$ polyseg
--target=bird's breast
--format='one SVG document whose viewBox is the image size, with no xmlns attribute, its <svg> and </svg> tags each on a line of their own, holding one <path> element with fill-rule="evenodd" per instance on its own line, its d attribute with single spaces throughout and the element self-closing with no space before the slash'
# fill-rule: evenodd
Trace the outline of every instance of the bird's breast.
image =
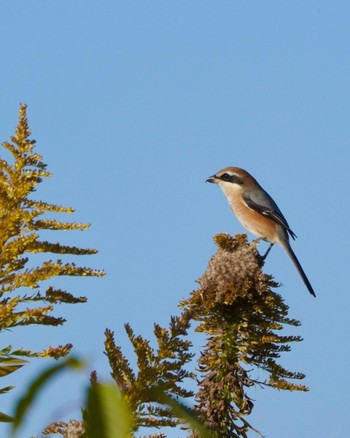
<svg viewBox="0 0 350 438">
<path fill-rule="evenodd" d="M 270 242 L 274 243 L 279 241 L 278 234 L 278 227 L 281 227 L 270 219 L 264 216 L 252 209 L 247 206 L 242 199 L 242 197 L 230 197 L 229 202 L 230 206 L 237 218 L 246 229 L 253 234 L 258 237 Z"/>
</svg>

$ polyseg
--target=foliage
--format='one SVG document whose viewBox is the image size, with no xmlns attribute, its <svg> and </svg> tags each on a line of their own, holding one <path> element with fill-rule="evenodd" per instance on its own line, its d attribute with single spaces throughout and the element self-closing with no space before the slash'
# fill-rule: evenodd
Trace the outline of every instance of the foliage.
<svg viewBox="0 0 350 438">
<path fill-rule="evenodd" d="M 112 384 L 101 383 L 95 383 L 89 388 L 87 400 L 87 409 L 84 420 L 84 424 L 86 432 L 86 437 L 91 438 L 115 438 L 118 433 L 118 438 L 130 438 L 130 422 L 131 416 L 127 405 L 123 396 L 116 386 Z"/>
<path fill-rule="evenodd" d="M 140 427 L 174 427 L 185 422 L 191 430 L 188 436 L 193 437 L 214 436 L 218 438 L 245 437 L 250 429 L 260 434 L 246 419 L 253 409 L 253 403 L 246 391 L 253 386 L 266 387 L 294 391 L 307 391 L 307 387 L 292 381 L 302 380 L 305 376 L 301 373 L 289 371 L 277 362 L 282 353 L 290 350 L 290 343 L 303 340 L 298 336 L 285 336 L 278 333 L 286 326 L 300 326 L 299 321 L 288 318 L 288 308 L 281 296 L 271 289 L 278 286 L 271 277 L 262 272 L 263 261 L 254 244 L 248 244 L 246 235 L 238 235 L 235 239 L 226 234 L 218 234 L 214 239 L 219 251 L 211 258 L 206 271 L 198 281 L 200 288 L 192 292 L 191 296 L 180 304 L 184 311 L 178 318 L 172 318 L 169 330 L 155 326 L 155 333 L 158 343 L 158 349 L 155 353 L 147 340 L 135 335 L 127 323 L 126 330 L 133 345 L 137 359 L 138 373 L 136 377 L 129 362 L 115 344 L 113 334 L 107 329 L 105 348 L 112 370 L 112 376 L 123 393 L 131 411 L 134 436 Z M 206 334 L 207 342 L 200 354 L 197 374 L 186 371 L 186 366 L 192 358 L 190 341 L 181 338 L 187 336 L 191 320 L 197 323 L 197 331 Z M 195 396 L 195 405 L 187 411 L 191 416 L 182 415 L 186 410 L 179 411 L 177 397 L 190 397 L 194 394 L 178 387 L 185 377 L 198 380 L 198 390 Z M 265 375 L 264 380 L 255 376 L 257 371 Z M 162 438 L 163 434 L 148 436 Z"/>
<path fill-rule="evenodd" d="M 57 365 L 50 366 L 36 377 L 33 380 L 28 386 L 25 393 L 18 402 L 15 408 L 15 412 L 12 430 L 14 437 L 23 423 L 23 421 L 25 416 L 42 390 L 49 381 L 67 368 L 73 369 L 82 367 L 83 363 L 75 358 L 71 357 L 59 362 Z"/>
<path fill-rule="evenodd" d="M 112 370 L 111 375 L 122 392 L 132 413 L 132 430 L 145 426 L 162 427 L 168 426 L 173 427 L 179 424 L 180 420 L 170 406 L 159 406 L 158 394 L 167 394 L 173 397 L 188 398 L 193 396 L 193 392 L 188 390 L 181 386 L 185 379 L 194 379 L 194 374 L 186 370 L 185 365 L 192 359 L 193 354 L 188 351 L 192 343 L 185 339 L 189 325 L 189 320 L 185 314 L 178 317 L 172 317 L 168 330 L 155 324 L 154 331 L 158 346 L 156 351 L 151 347 L 149 342 L 140 336 L 135 335 L 129 324 L 124 325 L 134 349 L 137 359 L 138 375 L 135 374 L 129 362 L 123 355 L 120 348 L 115 344 L 114 335 L 110 330 L 106 330 L 105 350 Z"/>
<path fill-rule="evenodd" d="M 255 430 L 244 418 L 252 412 L 253 403 L 246 390 L 253 386 L 268 386 L 278 389 L 308 391 L 306 386 L 289 381 L 304 379 L 304 374 L 287 370 L 277 362 L 282 352 L 290 351 L 289 343 L 302 341 L 299 336 L 284 336 L 277 333 L 286 325 L 299 326 L 299 321 L 288 318 L 288 307 L 280 296 L 270 288 L 278 286 L 270 277 L 261 271 L 263 260 L 253 245 L 248 245 L 246 235 L 239 235 L 234 239 L 226 234 L 220 234 L 214 237 L 219 250 L 211 259 L 207 269 L 199 281 L 200 287 L 182 305 L 199 324 L 196 330 L 207 334 L 207 343 L 198 361 L 202 378 L 196 396 L 197 403 L 195 409 L 208 427 L 216 432 L 218 437 L 246 437 L 249 429 Z M 266 376 L 264 380 L 254 377 L 253 371 L 263 370 Z"/>
<path fill-rule="evenodd" d="M 56 219 L 49 219 L 46 214 L 69 213 L 75 212 L 72 208 L 67 208 L 31 198 L 39 183 L 51 175 L 39 154 L 34 151 L 36 141 L 31 139 L 26 114 L 26 105 L 20 105 L 19 120 L 15 133 L 9 141 L 2 144 L 10 159 L 0 158 L 0 331 L 11 329 L 21 326 L 35 325 L 58 326 L 65 322 L 64 318 L 50 315 L 56 304 L 65 303 L 73 304 L 86 302 L 86 297 L 74 297 L 71 293 L 49 286 L 43 292 L 42 285 L 53 277 L 58 276 L 102 276 L 103 272 L 85 267 L 80 267 L 72 262 L 63 262 L 57 255 L 88 255 L 95 254 L 96 250 L 64 245 L 47 241 L 39 237 L 46 231 L 86 230 L 89 225 L 70 222 L 62 222 Z M 1 378 L 17 370 L 27 362 L 22 358 L 41 357 L 52 357 L 56 359 L 67 355 L 72 347 L 71 343 L 63 346 L 50 346 L 42 351 L 38 352 L 8 346 L 0 350 Z M 38 263 L 35 254 L 42 254 L 41 260 L 45 254 L 50 254 L 50 258 Z M 9 386 L 0 390 L 2 395 L 14 387 Z M 0 414 L 0 421 L 9 421 L 5 414 Z"/>
</svg>

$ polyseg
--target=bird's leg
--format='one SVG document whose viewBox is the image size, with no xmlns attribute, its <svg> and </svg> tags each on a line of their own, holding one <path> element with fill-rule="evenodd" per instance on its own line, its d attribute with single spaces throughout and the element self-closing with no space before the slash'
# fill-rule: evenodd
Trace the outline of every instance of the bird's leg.
<svg viewBox="0 0 350 438">
<path fill-rule="evenodd" d="M 264 261 L 272 248 L 274 244 L 275 243 L 270 243 L 270 244 L 266 252 L 262 257 L 261 255 L 262 260 Z M 256 244 L 260 243 L 261 240 L 265 240 L 262 238 L 258 238 L 254 240 L 253 239 L 252 243 Z"/>
<path fill-rule="evenodd" d="M 265 260 L 267 256 L 272 248 L 274 244 L 275 243 L 270 243 L 270 244 L 266 252 L 262 257 L 261 255 L 263 261 L 264 260 Z"/>
</svg>

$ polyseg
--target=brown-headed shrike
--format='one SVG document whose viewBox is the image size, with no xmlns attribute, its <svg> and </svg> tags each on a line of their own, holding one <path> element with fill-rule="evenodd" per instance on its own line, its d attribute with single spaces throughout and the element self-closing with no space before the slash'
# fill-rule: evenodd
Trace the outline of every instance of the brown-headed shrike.
<svg viewBox="0 0 350 438">
<path fill-rule="evenodd" d="M 247 230 L 255 235 L 260 239 L 270 242 L 270 246 L 267 251 L 265 258 L 272 247 L 276 243 L 281 245 L 293 262 L 309 292 L 315 297 L 316 295 L 304 271 L 292 249 L 289 242 L 289 236 L 295 239 L 296 235 L 290 228 L 287 221 L 274 201 L 271 197 L 247 171 L 237 167 L 228 167 L 219 171 L 214 175 L 208 178 L 207 182 L 218 184 L 226 196 L 230 206 L 237 218 Z"/>
</svg>

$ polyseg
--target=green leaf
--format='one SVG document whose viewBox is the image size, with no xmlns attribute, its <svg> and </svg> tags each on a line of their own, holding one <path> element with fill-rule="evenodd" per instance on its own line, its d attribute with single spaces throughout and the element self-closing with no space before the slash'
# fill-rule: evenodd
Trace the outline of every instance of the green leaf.
<svg viewBox="0 0 350 438">
<path fill-rule="evenodd" d="M 85 422 L 86 434 L 88 438 L 130 438 L 130 433 L 131 419 L 129 410 L 120 392 L 115 384 L 109 384 L 104 383 L 100 384 L 95 384 L 90 387 L 88 391 L 87 410 L 85 417 Z"/>
<path fill-rule="evenodd" d="M 40 392 L 49 381 L 59 373 L 69 368 L 75 369 L 78 368 L 82 368 L 83 362 L 73 357 L 63 360 L 63 361 L 56 365 L 51 366 L 38 375 L 29 385 L 26 392 L 18 402 L 15 408 L 15 418 L 13 424 L 13 435 L 17 431 L 22 424 L 25 416 L 30 408 L 32 407 L 35 400 L 38 396 Z"/>
<path fill-rule="evenodd" d="M 2 412 L 0 412 L 0 422 L 14 422 L 15 420 L 14 418 Z"/>
<path fill-rule="evenodd" d="M 7 387 L 1 388 L 0 390 L 0 394 L 3 394 L 13 389 L 14 388 L 16 387 L 14 386 L 9 386 Z"/>
<path fill-rule="evenodd" d="M 8 365 L 23 365 L 27 363 L 28 363 L 28 361 L 23 359 L 17 358 L 13 356 L 7 356 L 9 357 L 4 356 L 6 357 L 0 357 L 0 363 L 8 363 Z M 21 353 L 22 352 L 13 352 L 13 354 L 25 354 L 25 352 Z"/>
<path fill-rule="evenodd" d="M 189 425 L 192 430 L 197 432 L 201 438 L 213 438 L 218 435 L 216 435 L 210 431 L 197 419 L 192 410 L 188 408 L 182 404 L 159 389 L 153 389 L 151 392 L 156 401 L 160 402 L 159 403 L 168 405 L 172 410 L 175 415 Z"/>
<path fill-rule="evenodd" d="M 3 377 L 10 374 L 15 371 L 22 367 L 24 365 L 11 365 L 7 366 L 0 366 L 0 377 Z"/>
</svg>

